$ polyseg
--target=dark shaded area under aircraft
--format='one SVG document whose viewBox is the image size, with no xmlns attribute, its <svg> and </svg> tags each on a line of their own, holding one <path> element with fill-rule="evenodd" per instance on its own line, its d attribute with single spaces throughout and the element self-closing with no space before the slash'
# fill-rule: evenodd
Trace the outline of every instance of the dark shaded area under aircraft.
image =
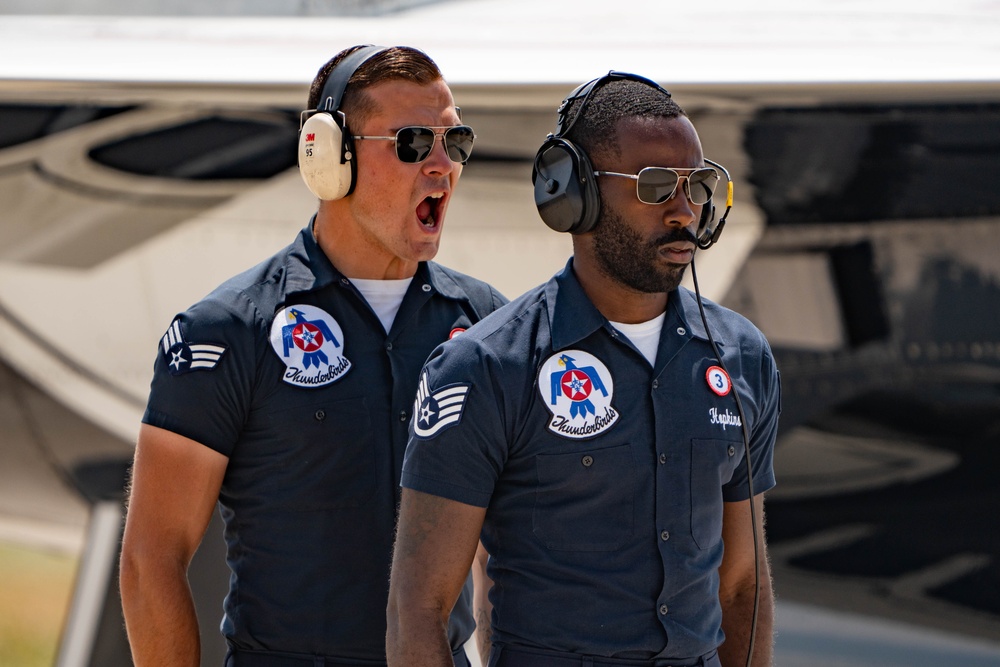
<svg viewBox="0 0 1000 667">
<path fill-rule="evenodd" d="M 239 179 L 265 179 L 296 165 L 298 124 L 297 113 L 276 114 L 274 120 L 254 120 L 214 115 L 183 124 L 131 136 L 90 149 L 89 156 L 97 163 L 123 171 L 146 176 L 194 180 Z"/>
<path fill-rule="evenodd" d="M 839 290 L 841 313 L 851 346 L 831 353 L 773 347 L 783 381 L 781 428 L 783 432 L 821 416 L 825 411 L 854 399 L 857 395 L 876 390 L 915 391 L 928 386 L 980 385 L 995 387 L 1000 376 L 1000 281 L 949 257 L 930 260 L 922 268 L 916 288 L 896 300 L 893 305 L 897 313 L 895 329 L 890 326 L 887 313 L 889 308 L 879 291 L 875 270 L 865 271 L 864 250 L 854 249 L 855 261 L 847 262 L 844 276 L 850 277 L 851 290 Z"/>
<path fill-rule="evenodd" d="M 62 104 L 56 105 L 34 104 L 9 104 L 0 104 L 0 149 L 6 148 L 54 134 L 81 125 L 131 110 L 135 106 L 102 106 Z"/>
<path fill-rule="evenodd" d="M 811 425 L 823 432 L 863 437 L 891 438 L 954 452 L 961 461 L 955 468 L 919 481 L 896 484 L 868 491 L 786 501 L 775 499 L 768 502 L 768 539 L 772 545 L 842 526 L 864 524 L 873 528 L 871 533 L 851 543 L 792 558 L 788 564 L 813 572 L 888 581 L 948 560 L 958 554 L 985 556 L 981 565 L 945 584 L 928 588 L 929 596 L 1000 616 L 1000 536 L 995 519 L 1000 513 L 1000 495 L 996 491 L 996 451 L 1000 443 L 1000 385 L 944 385 L 938 384 L 903 392 L 875 392 L 861 396 L 813 420 Z"/>
<path fill-rule="evenodd" d="M 766 213 L 768 225 L 964 217 L 1000 214 L 1000 188 L 995 187 L 1000 176 L 1000 104 L 941 104 L 933 105 L 885 105 L 831 106 L 761 110 L 745 132 L 745 147 L 753 162 L 751 181 L 757 188 L 758 203 Z"/>
</svg>

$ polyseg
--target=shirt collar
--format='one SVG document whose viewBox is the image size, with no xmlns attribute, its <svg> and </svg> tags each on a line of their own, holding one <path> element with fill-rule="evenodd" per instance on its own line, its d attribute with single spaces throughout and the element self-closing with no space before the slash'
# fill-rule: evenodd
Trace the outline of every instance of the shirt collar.
<svg viewBox="0 0 1000 667">
<path fill-rule="evenodd" d="M 286 293 L 307 292 L 320 289 L 338 280 L 342 277 L 320 248 L 312 232 L 312 228 L 315 217 L 315 213 L 309 222 L 292 243 L 286 256 L 285 269 Z"/>
<path fill-rule="evenodd" d="M 562 271 L 555 276 L 545 287 L 545 293 L 553 350 L 564 349 L 576 343 L 602 327 L 607 326 L 608 321 L 593 304 L 582 288 L 572 268 L 573 258 L 571 257 Z"/>
<path fill-rule="evenodd" d="M 684 327 L 691 336 L 705 341 L 709 340 L 699 308 L 697 295 L 689 289 L 679 286 L 670 296 L 668 303 L 668 311 L 671 311 L 679 326 Z M 725 345 L 721 330 L 713 328 L 712 332 L 715 340 L 719 345 Z M 668 324 L 671 316 L 668 312 Z M 709 305 L 715 305 L 710 302 L 705 303 Z"/>
<path fill-rule="evenodd" d="M 585 293 L 572 268 L 573 262 L 572 256 L 562 271 L 546 284 L 545 291 L 553 349 L 557 350 L 564 349 L 578 342 L 600 328 L 610 325 Z M 707 341 L 708 337 L 699 311 L 696 294 L 685 288 L 679 286 L 668 298 L 667 317 L 663 327 L 684 328 L 689 335 Z M 718 332 L 713 332 L 718 343 L 723 344 Z"/>
<path fill-rule="evenodd" d="M 332 264 L 315 239 L 312 229 L 315 218 L 315 213 L 308 224 L 299 234 L 290 247 L 286 260 L 286 293 L 308 292 L 317 290 L 344 279 L 344 275 Z M 434 291 L 446 297 L 459 300 L 467 299 L 466 293 L 450 274 L 439 265 L 433 262 L 420 262 L 412 281 L 420 285 L 425 285 L 424 291 Z"/>
<path fill-rule="evenodd" d="M 452 274 L 448 273 L 442 266 L 434 262 L 420 262 L 414 280 L 421 280 L 432 287 L 434 291 L 441 295 L 451 299 L 467 301 L 468 297 L 467 291 L 459 285 Z"/>
</svg>

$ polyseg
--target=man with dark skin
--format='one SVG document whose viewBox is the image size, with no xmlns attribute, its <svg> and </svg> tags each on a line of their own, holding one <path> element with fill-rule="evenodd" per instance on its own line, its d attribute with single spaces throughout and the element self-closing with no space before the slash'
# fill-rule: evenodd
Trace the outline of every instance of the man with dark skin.
<svg viewBox="0 0 1000 667">
<path fill-rule="evenodd" d="M 777 370 L 763 335 L 742 316 L 705 300 L 705 326 L 694 295 L 679 285 L 712 212 L 703 213 L 720 175 L 705 160 L 696 129 L 665 90 L 638 76 L 608 76 L 597 81 L 585 98 L 572 95 L 558 127 L 591 161 L 581 160 L 573 179 L 597 178 L 600 209 L 593 229 L 573 230 L 574 255 L 562 273 L 487 318 L 463 336 L 439 347 L 424 366 L 404 467 L 402 505 L 393 562 L 388 612 L 387 656 L 391 667 L 441 667 L 450 661 L 444 625 L 482 539 L 492 579 L 492 667 L 744 665 L 748 657 L 758 578 L 760 591 L 752 665 L 771 665 L 773 600 L 764 536 L 763 492 L 774 486 L 772 458 L 780 398 Z M 558 192 L 557 176 L 537 176 L 536 183 Z M 704 326 L 710 327 L 722 355 L 712 346 Z M 746 428 L 750 462 L 740 436 Z"/>
<path fill-rule="evenodd" d="M 310 113 L 343 112 L 347 124 L 318 178 L 325 184 L 330 170 L 341 170 L 352 183 L 347 193 L 321 194 L 317 213 L 290 246 L 226 283 L 174 320 L 163 340 L 136 449 L 121 561 L 121 591 L 128 635 L 135 665 L 165 667 L 200 665 L 200 637 L 186 571 L 218 503 L 225 523 L 230 583 L 222 629 L 228 644 L 227 667 L 277 667 L 325 665 L 384 665 L 385 606 L 401 464 L 420 366 L 435 346 L 506 302 L 487 284 L 434 263 L 449 202 L 472 146 L 473 131 L 462 123 L 447 83 L 430 57 L 412 47 L 353 48 L 341 52 L 319 71 L 310 91 Z M 457 605 L 448 636 L 457 665 L 468 665 L 463 647 L 473 628 L 468 596 Z M 300 145 L 300 162 L 322 150 L 307 119 Z M 338 107 L 329 103 L 337 76 L 347 84 Z"/>
</svg>

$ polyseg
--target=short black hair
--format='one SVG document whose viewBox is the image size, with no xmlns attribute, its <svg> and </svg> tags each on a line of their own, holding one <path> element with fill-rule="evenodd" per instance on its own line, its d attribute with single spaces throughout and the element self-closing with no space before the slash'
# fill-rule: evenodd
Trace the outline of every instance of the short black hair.
<svg viewBox="0 0 1000 667">
<path fill-rule="evenodd" d="M 620 120 L 632 117 L 673 119 L 687 115 L 666 91 L 634 79 L 622 78 L 610 78 L 595 86 L 583 111 L 565 137 L 584 150 L 592 160 L 597 156 L 620 157 L 617 133 L 617 127 Z M 572 100 L 567 108 L 567 118 L 572 118 L 584 98 Z"/>
</svg>

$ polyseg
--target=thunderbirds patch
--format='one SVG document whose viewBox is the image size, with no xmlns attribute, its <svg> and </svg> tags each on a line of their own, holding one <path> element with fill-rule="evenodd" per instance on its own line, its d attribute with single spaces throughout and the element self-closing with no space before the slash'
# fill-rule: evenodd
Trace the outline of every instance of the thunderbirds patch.
<svg viewBox="0 0 1000 667">
<path fill-rule="evenodd" d="M 319 387 L 335 382 L 346 374 L 351 368 L 351 363 L 343 354 L 344 345 L 342 329 L 333 317 L 321 309 L 311 305 L 295 305 L 283 309 L 277 313 L 271 325 L 270 340 L 272 347 L 287 367 L 282 379 L 287 383 L 302 387 Z"/>
<path fill-rule="evenodd" d="M 221 359 L 227 348 L 223 345 L 208 343 L 189 343 L 183 340 L 179 319 L 175 319 L 161 340 L 161 345 L 169 371 L 173 375 L 179 375 L 198 370 L 213 370 Z"/>
<path fill-rule="evenodd" d="M 551 356 L 543 365 L 538 377 L 538 388 L 545 403 L 553 416 L 548 425 L 551 431 L 561 436 L 578 439 L 595 436 L 610 428 L 618 421 L 619 414 L 611 404 L 613 396 L 614 384 L 610 373 L 605 365 L 595 356 L 581 350 L 568 350 Z"/>
</svg>

